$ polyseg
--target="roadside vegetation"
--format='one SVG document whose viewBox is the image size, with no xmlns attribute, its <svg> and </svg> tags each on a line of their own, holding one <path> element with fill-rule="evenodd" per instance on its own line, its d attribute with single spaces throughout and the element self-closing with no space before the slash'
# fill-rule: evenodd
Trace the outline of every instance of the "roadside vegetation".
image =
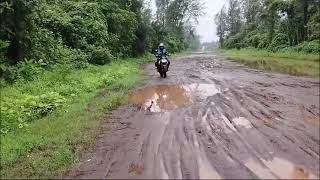
<svg viewBox="0 0 320 180">
<path fill-rule="evenodd" d="M 239 49 L 241 50 L 233 49 L 228 50 L 220 50 L 219 52 L 224 56 L 232 60 L 235 60 L 244 64 L 250 67 L 262 70 L 270 71 L 288 74 L 296 76 L 306 76 L 319 77 L 320 73 L 320 64 L 319 55 L 315 54 L 311 54 L 298 52 L 271 52 L 266 50 L 250 49 Z"/>
<path fill-rule="evenodd" d="M 315 0 L 242 0 L 228 0 L 228 10 L 224 6 L 221 10 L 215 17 L 215 21 L 217 25 L 217 34 L 219 37 L 219 44 L 223 54 L 228 57 L 237 60 L 255 68 L 291 74 L 292 75 L 300 75 L 319 76 L 320 36 L 320 14 L 319 1 Z"/>
<path fill-rule="evenodd" d="M 138 67 L 154 58 L 149 54 L 163 41 L 171 54 L 199 47 L 199 38 L 195 33 L 191 21 L 195 21 L 201 13 L 201 4 L 196 0 L 174 0 L 169 3 L 162 1 L 157 1 L 156 19 L 152 18 L 151 9 L 143 0 L 6 0 L 0 2 L 0 45 L 1 125 L 0 129 L 1 145 L 1 163 L 0 172 L 1 178 L 53 178 L 64 172 L 72 165 L 77 162 L 80 153 L 91 147 L 102 119 L 112 110 L 126 102 L 128 92 L 143 80 L 142 72 Z"/>
<path fill-rule="evenodd" d="M 129 90 L 140 83 L 143 77 L 138 66 L 152 57 L 147 57 L 139 59 L 130 59 L 112 62 L 108 65 L 100 66 L 90 66 L 86 69 L 69 71 L 65 69 L 52 72 L 46 72 L 37 79 L 31 82 L 18 82 L 11 86 L 4 87 L 1 91 L 2 95 L 1 112 L 1 122 L 2 130 L 6 128 L 6 132 L 2 132 L 1 139 L 1 178 L 18 177 L 54 177 L 65 170 L 78 160 L 79 154 L 90 147 L 94 141 L 95 136 L 99 131 L 99 125 L 105 116 L 113 109 L 126 102 Z"/>
</svg>

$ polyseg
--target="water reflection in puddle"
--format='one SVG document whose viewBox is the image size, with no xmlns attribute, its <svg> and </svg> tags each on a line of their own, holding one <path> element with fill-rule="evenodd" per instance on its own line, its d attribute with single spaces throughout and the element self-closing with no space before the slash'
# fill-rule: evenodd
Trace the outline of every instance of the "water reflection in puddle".
<svg viewBox="0 0 320 180">
<path fill-rule="evenodd" d="M 183 87 L 174 85 L 157 85 L 159 86 L 154 86 L 145 88 L 137 91 L 130 95 L 129 100 L 131 103 L 135 104 L 140 105 L 146 110 L 148 110 L 152 112 L 163 112 L 172 110 L 176 109 L 180 107 L 185 107 L 191 104 L 192 103 L 190 95 Z"/>
<path fill-rule="evenodd" d="M 175 109 L 189 106 L 192 102 L 192 95 L 195 93 L 203 97 L 208 97 L 220 92 L 215 86 L 214 84 L 193 84 L 189 85 L 161 85 L 153 86 L 138 90 L 131 94 L 129 98 L 129 103 L 140 105 L 144 109 L 153 112 L 163 112 L 170 111 Z"/>
</svg>

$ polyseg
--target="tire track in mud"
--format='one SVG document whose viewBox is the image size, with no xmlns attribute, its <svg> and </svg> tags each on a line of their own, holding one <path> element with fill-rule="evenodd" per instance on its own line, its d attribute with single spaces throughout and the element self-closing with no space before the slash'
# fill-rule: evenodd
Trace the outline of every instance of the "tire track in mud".
<svg viewBox="0 0 320 180">
<path fill-rule="evenodd" d="M 201 54 L 182 57 L 173 61 L 167 79 L 160 79 L 152 64 L 144 66 L 144 70 L 149 77 L 149 83 L 131 95 L 131 105 L 116 110 L 111 119 L 104 124 L 103 133 L 99 136 L 95 151 L 87 154 L 81 164 L 65 177 L 80 178 L 133 178 L 182 179 L 257 178 L 270 179 L 307 178 L 311 179 L 319 177 L 319 150 L 320 146 L 319 137 L 319 80 L 315 79 L 296 77 L 273 73 L 267 73 L 247 68 L 234 62 L 226 61 L 217 56 Z"/>
</svg>

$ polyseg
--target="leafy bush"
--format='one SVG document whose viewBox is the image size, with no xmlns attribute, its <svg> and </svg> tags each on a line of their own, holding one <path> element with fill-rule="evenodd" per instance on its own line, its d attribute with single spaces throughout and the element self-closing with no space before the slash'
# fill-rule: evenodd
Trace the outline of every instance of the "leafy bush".
<svg viewBox="0 0 320 180">
<path fill-rule="evenodd" d="M 268 45 L 268 50 L 270 50 L 274 52 L 289 46 L 288 37 L 288 35 L 282 33 L 278 33 L 272 40 L 269 46 Z"/>
<path fill-rule="evenodd" d="M 76 70 L 62 65 L 52 71 L 47 71 L 42 74 L 36 80 L 26 83 L 26 81 L 19 81 L 14 84 L 1 89 L 1 93 L 6 94 L 6 96 L 1 99 L 1 129 L 2 133 L 6 133 L 12 131 L 25 127 L 28 123 L 36 120 L 44 116 L 60 107 L 65 107 L 67 103 L 70 104 L 79 95 L 91 92 L 102 86 L 106 86 L 111 89 L 124 89 L 129 88 L 127 84 L 133 85 L 129 77 L 128 81 L 123 78 L 128 76 L 128 74 L 138 74 L 139 69 L 136 63 L 132 59 L 131 62 L 124 61 L 114 62 L 107 66 L 94 66 L 92 65 L 85 69 Z M 122 79 L 123 83 L 118 81 Z"/>
<path fill-rule="evenodd" d="M 294 47 L 297 51 L 301 51 L 307 53 L 320 53 L 320 40 L 313 40 L 315 41 L 306 42 L 308 41 L 298 44 L 298 45 Z"/>
<path fill-rule="evenodd" d="M 89 62 L 95 64 L 99 65 L 103 65 L 110 62 L 113 58 L 113 57 L 108 49 L 101 47 L 90 46 L 89 50 L 91 55 L 90 56 Z"/>
<path fill-rule="evenodd" d="M 223 48 L 232 49 L 230 48 L 235 48 L 236 40 L 235 38 L 231 37 L 227 39 L 226 39 L 223 46 L 225 47 Z"/>
<path fill-rule="evenodd" d="M 269 43 L 268 39 L 268 35 L 265 33 L 261 35 L 260 38 L 258 46 L 259 49 L 263 49 L 268 47 Z"/>
<path fill-rule="evenodd" d="M 7 81 L 12 83 L 18 80 L 34 80 L 39 73 L 43 72 L 43 68 L 41 66 L 42 61 L 40 60 L 39 62 L 35 62 L 35 60 L 27 60 L 25 59 L 24 61 L 20 61 L 16 66 L 5 66 L 4 63 L 2 67 L 1 67 L 3 72 L 3 76 Z"/>
<path fill-rule="evenodd" d="M 245 36 L 244 40 L 244 44 L 245 42 L 246 47 L 253 47 L 258 48 L 258 47 L 260 43 L 263 38 L 263 34 L 261 34 L 256 31 L 251 31 Z"/>
<path fill-rule="evenodd" d="M 224 47 L 227 48 L 235 48 L 240 49 L 238 48 L 246 47 L 246 44 L 245 46 L 243 39 L 244 39 L 244 35 L 243 33 L 239 33 L 235 35 L 230 37 L 227 39 L 226 40 L 224 44 Z"/>
<path fill-rule="evenodd" d="M 167 48 L 172 52 L 179 52 L 181 48 L 180 49 L 179 44 L 181 44 L 181 43 L 177 37 L 176 37 L 172 34 L 168 36 L 165 43 L 166 43 L 168 47 Z"/>
<path fill-rule="evenodd" d="M 3 97 L 1 104 L 1 133 L 6 133 L 13 130 L 22 128 L 26 126 L 28 122 L 43 116 L 51 112 L 66 102 L 65 98 L 57 93 L 53 92 L 49 92 L 51 93 L 47 93 L 39 95 L 34 95 L 24 94 L 18 97 L 11 96 L 13 97 Z"/>
<path fill-rule="evenodd" d="M 88 59 L 88 55 L 80 50 L 75 50 L 76 54 L 75 55 L 72 59 L 71 63 L 72 67 L 79 69 L 87 68 L 89 66 Z"/>
<path fill-rule="evenodd" d="M 9 45 L 10 45 L 9 41 L 4 41 L 0 39 L 0 63 L 5 56 L 6 50 Z"/>
</svg>

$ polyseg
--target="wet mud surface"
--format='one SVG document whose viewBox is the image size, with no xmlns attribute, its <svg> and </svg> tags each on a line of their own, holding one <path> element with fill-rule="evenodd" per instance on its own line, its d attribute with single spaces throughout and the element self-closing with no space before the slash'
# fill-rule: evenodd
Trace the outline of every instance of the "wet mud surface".
<svg viewBox="0 0 320 180">
<path fill-rule="evenodd" d="M 319 123 L 319 79 L 313 79 L 265 72 L 247 68 L 239 64 L 224 60 L 214 55 L 198 54 L 184 57 L 172 61 L 167 79 L 161 79 L 152 64 L 143 67 L 149 79 L 147 84 L 133 92 L 129 96 L 130 105 L 119 109 L 103 124 L 102 131 L 97 140 L 96 147 L 94 151 L 85 155 L 82 162 L 65 177 L 67 178 L 129 178 L 138 179 L 142 178 L 173 179 L 192 178 L 215 179 L 219 178 L 294 179 L 314 179 L 319 178 L 319 156 L 320 152 Z"/>
</svg>

